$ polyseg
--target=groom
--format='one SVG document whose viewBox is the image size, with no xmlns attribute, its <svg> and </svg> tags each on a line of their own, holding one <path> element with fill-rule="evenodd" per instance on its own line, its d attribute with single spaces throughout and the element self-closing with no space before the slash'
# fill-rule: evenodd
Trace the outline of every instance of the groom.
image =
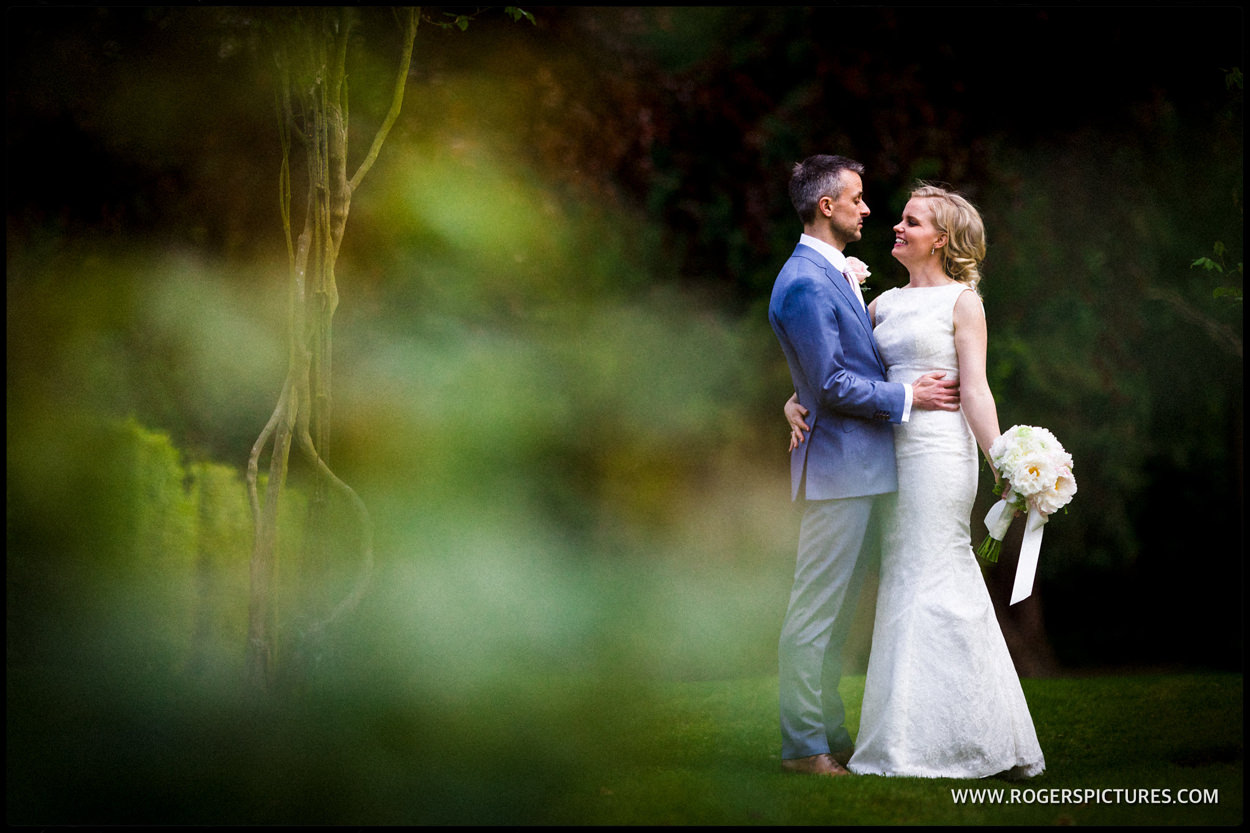
<svg viewBox="0 0 1250 833">
<path fill-rule="evenodd" d="M 931 372 L 910 385 L 888 382 L 857 281 L 847 276 L 845 245 L 861 238 L 863 222 L 870 212 L 863 196 L 862 164 L 841 156 L 817 155 L 794 166 L 789 196 L 805 228 L 798 245 L 775 280 L 768 317 L 784 352 L 800 404 L 807 408 L 811 436 L 791 453 L 792 499 L 804 501 L 794 584 L 779 643 L 782 766 L 785 771 L 842 776 L 854 746 L 844 723 L 845 709 L 837 688 L 841 674 L 842 652 L 868 563 L 877 555 L 877 532 L 884 496 L 897 490 L 892 424 L 907 421 L 912 408 L 953 411 L 959 408 L 957 383 Z"/>
</svg>

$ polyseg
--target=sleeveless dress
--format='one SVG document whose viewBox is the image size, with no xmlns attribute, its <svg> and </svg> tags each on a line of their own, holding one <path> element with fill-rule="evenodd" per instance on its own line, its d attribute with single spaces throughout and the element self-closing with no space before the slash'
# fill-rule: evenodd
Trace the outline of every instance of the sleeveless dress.
<svg viewBox="0 0 1250 833">
<path fill-rule="evenodd" d="M 913 410 L 908 423 L 895 426 L 899 489 L 888 512 L 883 535 L 877 607 L 856 751 L 847 767 L 854 773 L 922 777 L 979 778 L 1005 773 L 1009 777 L 1030 777 L 1044 770 L 1044 760 L 1023 692 L 971 545 L 970 516 L 977 488 L 979 458 L 975 440 L 962 412 Z M 895 288 L 877 299 L 875 334 L 891 381 L 909 383 L 928 371 L 945 370 L 948 378 L 958 377 L 953 318 L 955 302 L 968 287 L 958 283 L 937 287 Z"/>
</svg>

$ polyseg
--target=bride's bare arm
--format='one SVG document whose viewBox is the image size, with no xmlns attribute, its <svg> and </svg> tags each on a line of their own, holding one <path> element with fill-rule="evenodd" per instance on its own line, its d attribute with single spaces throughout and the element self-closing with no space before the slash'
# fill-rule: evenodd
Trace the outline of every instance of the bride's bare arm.
<svg viewBox="0 0 1250 833">
<path fill-rule="evenodd" d="M 961 406 L 965 417 L 981 450 L 989 460 L 989 447 L 1000 434 L 996 405 L 986 375 L 987 328 L 983 305 L 975 292 L 969 291 L 961 293 L 954 307 L 955 344 L 959 367 L 959 383 Z"/>
</svg>

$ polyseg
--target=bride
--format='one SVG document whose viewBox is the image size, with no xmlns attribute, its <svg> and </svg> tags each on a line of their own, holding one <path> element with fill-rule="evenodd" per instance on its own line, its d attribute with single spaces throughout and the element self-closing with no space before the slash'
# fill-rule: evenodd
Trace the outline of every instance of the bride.
<svg viewBox="0 0 1250 833">
<path fill-rule="evenodd" d="M 985 247 L 984 227 L 976 209 L 962 196 L 924 183 L 913 191 L 895 231 L 894 257 L 909 270 L 909 284 L 885 292 L 869 306 L 875 335 L 892 382 L 910 383 L 926 371 L 943 370 L 960 381 L 961 411 L 918 411 L 894 429 L 899 488 L 889 512 L 882 546 L 878 599 L 857 746 L 847 768 L 855 774 L 965 778 L 994 776 L 1029 777 L 1044 771 L 1045 764 L 1027 704 L 971 546 L 970 515 L 978 484 L 977 445 L 985 455 L 1000 432 L 995 404 L 986 377 L 987 322 L 976 288 Z M 805 409 L 792 397 L 785 410 L 792 429 L 792 444 L 803 441 Z"/>
</svg>

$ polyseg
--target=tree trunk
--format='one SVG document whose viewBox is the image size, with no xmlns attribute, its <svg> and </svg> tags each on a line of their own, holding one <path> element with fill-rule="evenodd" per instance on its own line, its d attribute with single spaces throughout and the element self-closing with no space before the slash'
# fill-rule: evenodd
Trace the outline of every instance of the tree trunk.
<svg viewBox="0 0 1250 833">
<path fill-rule="evenodd" d="M 274 19 L 275 57 L 279 72 L 278 117 L 283 156 L 279 176 L 280 204 L 288 251 L 288 371 L 276 407 L 252 449 L 248 467 L 248 487 L 254 522 L 247 656 L 248 681 L 256 689 L 269 690 L 278 669 L 277 570 L 280 504 L 288 473 L 292 442 L 311 466 L 315 477 L 310 504 L 310 530 L 323 524 L 328 500 L 335 495 L 346 499 L 360 525 L 360 574 L 353 590 L 326 615 L 304 629 L 306 637 L 313 638 L 360 602 L 372 570 L 372 528 L 367 509 L 355 491 L 334 474 L 328 463 L 331 429 L 332 321 L 339 302 L 335 269 L 353 194 L 374 161 L 401 108 L 419 17 L 417 9 L 402 12 L 404 40 L 391 106 L 356 174 L 347 178 L 348 137 L 346 68 L 348 43 L 357 13 L 354 9 L 279 9 Z M 292 241 L 291 148 L 297 143 L 305 153 L 305 211 L 299 241 Z M 268 445 L 273 444 L 263 501 L 260 496 L 259 459 Z M 316 542 L 324 536 L 309 535 Z"/>
</svg>

